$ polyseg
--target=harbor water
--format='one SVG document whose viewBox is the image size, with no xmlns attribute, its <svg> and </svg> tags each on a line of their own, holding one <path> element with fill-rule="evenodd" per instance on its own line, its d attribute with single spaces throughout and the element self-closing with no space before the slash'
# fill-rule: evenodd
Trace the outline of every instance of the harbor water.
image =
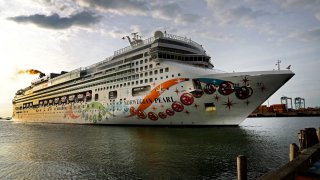
<svg viewBox="0 0 320 180">
<path fill-rule="evenodd" d="M 249 179 L 253 179 L 288 162 L 289 158 L 289 143 L 298 143 L 297 134 L 299 130 L 308 127 L 320 127 L 320 117 L 291 117 L 289 118 L 249 118 L 237 127 L 146 127 L 124 126 L 97 126 L 85 125 L 17 123 L 4 120 L 0 121 L 0 179 L 236 179 L 236 156 L 241 154 L 248 157 L 248 173 Z"/>
</svg>

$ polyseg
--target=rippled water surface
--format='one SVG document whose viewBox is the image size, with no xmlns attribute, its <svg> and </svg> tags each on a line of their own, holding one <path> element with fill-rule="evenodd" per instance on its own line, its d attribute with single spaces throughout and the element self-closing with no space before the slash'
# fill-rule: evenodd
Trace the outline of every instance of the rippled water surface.
<svg viewBox="0 0 320 180">
<path fill-rule="evenodd" d="M 259 176 L 286 163 L 288 159 L 289 143 L 298 143 L 297 134 L 299 129 L 310 127 L 320 127 L 320 117 L 311 117 L 307 118 L 249 118 L 238 127 L 143 127 L 109 126 L 70 125 L 62 124 L 43 124 L 17 123 L 10 121 L 0 121 L 0 179 L 236 179 L 236 156 L 242 154 L 248 157 L 249 176 L 251 179 Z"/>
</svg>

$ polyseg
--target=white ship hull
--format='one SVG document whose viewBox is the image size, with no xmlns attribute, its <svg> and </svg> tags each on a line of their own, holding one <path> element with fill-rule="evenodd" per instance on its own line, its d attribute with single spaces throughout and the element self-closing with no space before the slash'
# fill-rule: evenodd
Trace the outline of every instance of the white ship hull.
<svg viewBox="0 0 320 180">
<path fill-rule="evenodd" d="M 53 107 L 43 107 L 36 110 L 29 109 L 27 113 L 21 113 L 13 117 L 15 121 L 33 122 L 66 123 L 93 124 L 142 125 L 238 125 L 261 104 L 294 75 L 290 70 L 284 71 L 245 72 L 241 73 L 223 73 L 202 75 L 190 73 L 190 76 L 167 79 L 158 84 L 154 83 L 150 92 L 143 96 L 131 97 L 126 88 L 122 89 L 122 97 L 125 97 L 120 101 L 116 101 L 111 103 L 107 101 L 81 102 L 64 105 L 57 105 Z M 207 92 L 199 90 L 199 98 L 191 94 L 195 91 L 192 83 L 194 79 L 199 80 L 203 88 L 207 84 L 213 84 L 215 88 L 215 92 Z M 222 89 L 221 82 L 232 82 L 235 86 L 230 94 L 226 95 L 220 93 L 218 88 Z M 236 96 L 236 89 L 244 86 L 251 88 L 250 97 L 246 97 L 240 98 Z M 190 102 L 182 102 L 181 97 L 186 94 Z M 162 86 L 170 87 L 167 89 L 160 89 Z M 172 111 L 173 115 L 167 112 L 168 108 Z M 173 107 L 174 102 L 178 102 L 174 105 L 182 107 Z M 164 84 L 170 82 L 168 86 Z M 158 114 L 162 112 L 164 116 Z M 140 109 L 141 112 L 136 112 Z"/>
<path fill-rule="evenodd" d="M 268 71 L 233 73 L 226 73 L 214 69 L 208 56 L 202 46 L 187 38 L 156 32 L 154 37 L 143 41 L 136 38 L 134 42 L 130 41 L 131 46 L 115 51 L 115 55 L 103 61 L 85 68 L 77 69 L 68 73 L 55 74 L 43 77 L 33 82 L 31 86 L 18 91 L 13 101 L 13 120 L 24 122 L 59 123 L 94 124 L 141 125 L 238 125 L 261 104 L 265 101 L 295 74 L 289 70 Z"/>
</svg>

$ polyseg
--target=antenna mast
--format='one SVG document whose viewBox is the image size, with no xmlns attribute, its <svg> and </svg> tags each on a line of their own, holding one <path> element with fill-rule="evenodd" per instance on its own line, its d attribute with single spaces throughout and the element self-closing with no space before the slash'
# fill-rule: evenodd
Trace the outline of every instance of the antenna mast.
<svg viewBox="0 0 320 180">
<path fill-rule="evenodd" d="M 276 64 L 278 66 L 278 70 L 280 70 L 280 66 L 281 60 L 278 60 Z"/>
</svg>

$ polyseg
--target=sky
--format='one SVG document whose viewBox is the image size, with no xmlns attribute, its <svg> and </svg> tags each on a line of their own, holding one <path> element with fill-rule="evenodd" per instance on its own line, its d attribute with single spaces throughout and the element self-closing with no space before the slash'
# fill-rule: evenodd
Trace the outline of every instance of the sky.
<svg viewBox="0 0 320 180">
<path fill-rule="evenodd" d="M 114 51 L 129 45 L 122 37 L 137 31 L 144 38 L 151 37 L 156 30 L 166 31 L 168 33 L 188 37 L 202 45 L 210 56 L 215 68 L 230 72 L 256 71 L 277 69 L 276 62 L 281 59 L 281 69 L 285 69 L 288 65 L 297 74 L 269 99 L 269 104 L 280 104 L 280 97 L 285 96 L 293 98 L 298 97 L 305 98 L 307 107 L 320 107 L 320 80 L 319 76 L 320 62 L 320 0 L 186 0 L 165 1 L 161 0 L 24 0 L 0 0 L 0 95 L 0 117 L 12 116 L 12 100 L 16 91 L 30 85 L 31 80 L 37 79 L 37 75 L 18 74 L 19 70 L 36 69 L 45 73 L 65 71 L 69 71 L 98 62 L 112 55 Z"/>
</svg>

